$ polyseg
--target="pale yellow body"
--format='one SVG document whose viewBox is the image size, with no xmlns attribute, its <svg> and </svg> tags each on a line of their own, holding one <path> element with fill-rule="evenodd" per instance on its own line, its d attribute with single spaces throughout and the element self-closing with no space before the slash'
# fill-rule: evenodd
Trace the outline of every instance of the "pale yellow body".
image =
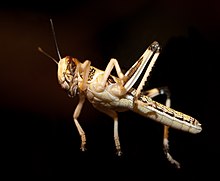
<svg viewBox="0 0 220 181">
<path fill-rule="evenodd" d="M 159 54 L 160 48 L 158 42 L 153 42 L 135 64 L 124 74 L 122 73 L 119 65 L 116 59 L 111 59 L 104 72 L 92 66 L 91 67 L 91 62 L 87 60 L 81 64 L 77 59 L 70 57 L 66 57 L 60 60 L 58 64 L 58 80 L 61 85 L 61 87 L 67 90 L 69 95 L 73 97 L 77 94 L 79 95 L 79 102 L 74 112 L 73 117 L 75 123 L 81 137 L 81 148 L 84 152 L 86 141 L 86 135 L 79 123 L 78 120 L 81 110 L 86 99 L 88 99 L 96 109 L 110 116 L 114 121 L 114 138 L 118 156 L 122 154 L 121 149 L 118 132 L 118 117 L 117 112 L 126 111 L 130 110 L 143 116 L 156 121 L 164 125 L 164 139 L 163 143 L 164 147 L 164 152 L 168 160 L 179 168 L 180 164 L 175 160 L 172 157 L 169 153 L 168 138 L 168 127 L 192 133 L 198 133 L 202 130 L 201 125 L 198 121 L 190 116 L 174 110 L 170 108 L 170 100 L 168 97 L 165 105 L 159 103 L 152 100 L 151 98 L 161 94 L 159 89 L 153 89 L 148 91 L 147 95 L 142 93 L 142 89 Z M 143 77 L 137 89 L 132 88 L 135 83 L 147 65 L 147 68 Z M 111 72 L 114 67 L 116 70 L 117 76 L 112 76 Z"/>
</svg>

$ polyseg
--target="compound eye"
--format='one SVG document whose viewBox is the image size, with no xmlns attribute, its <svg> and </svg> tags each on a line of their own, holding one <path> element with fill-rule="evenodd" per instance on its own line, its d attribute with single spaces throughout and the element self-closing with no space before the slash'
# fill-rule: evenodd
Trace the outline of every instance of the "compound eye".
<svg viewBox="0 0 220 181">
<path fill-rule="evenodd" d="M 73 76 L 75 73 L 76 68 L 76 64 L 72 61 L 70 61 L 68 65 L 68 69 Z"/>
</svg>

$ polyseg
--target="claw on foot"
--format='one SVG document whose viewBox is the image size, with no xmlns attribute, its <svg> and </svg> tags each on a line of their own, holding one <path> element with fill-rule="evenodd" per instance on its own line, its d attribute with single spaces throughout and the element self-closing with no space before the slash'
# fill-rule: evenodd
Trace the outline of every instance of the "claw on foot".
<svg viewBox="0 0 220 181">
<path fill-rule="evenodd" d="M 81 144 L 81 148 L 80 146 L 81 151 L 86 151 L 86 147 L 85 144 L 86 146 L 86 141 L 82 141 Z M 84 138 L 85 138 L 85 137 L 84 136 Z"/>
<path fill-rule="evenodd" d="M 82 152 L 83 151 L 86 151 L 87 150 L 85 146 L 85 142 L 84 144 L 82 143 L 80 148 Z"/>
<path fill-rule="evenodd" d="M 166 158 L 167 156 L 168 161 L 170 161 L 170 163 L 175 165 L 175 167 L 179 169 L 180 167 L 181 169 L 180 164 L 180 163 L 174 159 L 172 157 L 169 153 L 170 152 L 165 152 Z"/>
<path fill-rule="evenodd" d="M 122 155 L 122 151 L 120 149 L 116 151 L 116 153 L 119 157 L 120 156 Z"/>
<path fill-rule="evenodd" d="M 169 151 L 169 146 L 167 141 L 165 145 L 164 143 L 164 149 L 163 147 L 164 153 L 165 154 L 167 158 L 170 163 L 175 165 L 177 169 L 178 168 L 179 170 L 180 166 L 180 163 L 174 159 L 173 158 L 170 154 Z"/>
</svg>

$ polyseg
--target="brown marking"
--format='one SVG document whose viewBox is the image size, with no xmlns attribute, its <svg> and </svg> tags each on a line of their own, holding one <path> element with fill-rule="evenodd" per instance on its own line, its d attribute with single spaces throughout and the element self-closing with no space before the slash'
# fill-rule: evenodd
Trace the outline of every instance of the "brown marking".
<svg viewBox="0 0 220 181">
<path fill-rule="evenodd" d="M 141 57 L 137 62 L 137 64 L 133 67 L 130 68 L 129 71 L 128 75 L 124 78 L 124 84 L 126 84 L 126 83 L 133 75 L 137 70 L 141 64 L 143 60 L 143 57 Z"/>
<path fill-rule="evenodd" d="M 155 111 L 151 111 L 146 114 L 148 118 L 149 117 L 155 116 L 156 119 L 158 119 L 158 116 L 156 112 Z"/>
<path fill-rule="evenodd" d="M 93 78 L 95 74 L 96 70 L 92 67 L 90 67 L 88 79 L 88 81 L 91 81 Z"/>
</svg>

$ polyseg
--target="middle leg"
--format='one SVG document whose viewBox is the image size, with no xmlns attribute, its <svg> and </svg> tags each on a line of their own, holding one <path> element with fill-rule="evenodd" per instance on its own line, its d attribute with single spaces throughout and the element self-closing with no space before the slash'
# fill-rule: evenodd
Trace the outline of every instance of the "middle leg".
<svg viewBox="0 0 220 181">
<path fill-rule="evenodd" d="M 119 156 L 123 155 L 122 154 L 120 143 L 119 139 L 118 128 L 118 115 L 116 111 L 108 109 L 102 106 L 97 105 L 93 105 L 94 107 L 95 108 L 101 112 L 105 113 L 106 114 L 111 117 L 114 121 L 114 139 L 116 150 L 116 154 Z"/>
</svg>

